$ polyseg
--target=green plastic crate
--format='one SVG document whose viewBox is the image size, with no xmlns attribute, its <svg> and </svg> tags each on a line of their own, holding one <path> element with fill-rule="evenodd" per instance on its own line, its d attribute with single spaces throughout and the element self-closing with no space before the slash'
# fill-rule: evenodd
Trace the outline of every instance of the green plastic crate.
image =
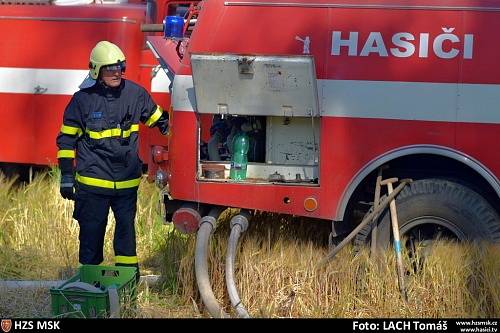
<svg viewBox="0 0 500 333">
<path fill-rule="evenodd" d="M 119 311 L 122 312 L 134 304 L 136 296 L 136 267 L 89 265 L 82 265 L 77 274 L 56 288 L 50 288 L 52 310 L 52 314 L 56 317 L 83 318 L 97 318 L 108 317 L 111 311 L 110 307 L 116 307 L 116 301 L 113 303 L 113 295 L 110 303 L 110 292 L 113 294 L 115 287 L 118 295 L 119 305 Z M 77 287 L 65 289 L 70 286 L 75 286 L 75 282 L 82 282 L 87 283 L 86 287 L 97 287 L 98 289 L 90 291 Z"/>
</svg>

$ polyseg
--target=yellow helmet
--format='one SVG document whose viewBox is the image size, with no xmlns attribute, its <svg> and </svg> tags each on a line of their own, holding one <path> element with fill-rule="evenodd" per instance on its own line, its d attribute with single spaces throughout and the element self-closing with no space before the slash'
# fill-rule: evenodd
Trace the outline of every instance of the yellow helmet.
<svg viewBox="0 0 500 333">
<path fill-rule="evenodd" d="M 108 65 L 117 64 L 123 64 L 126 59 L 124 54 L 118 46 L 110 42 L 106 41 L 99 41 L 96 45 L 91 52 L 90 57 L 90 61 L 89 65 L 90 71 L 90 77 L 95 80 L 97 80 L 101 67 Z"/>
</svg>

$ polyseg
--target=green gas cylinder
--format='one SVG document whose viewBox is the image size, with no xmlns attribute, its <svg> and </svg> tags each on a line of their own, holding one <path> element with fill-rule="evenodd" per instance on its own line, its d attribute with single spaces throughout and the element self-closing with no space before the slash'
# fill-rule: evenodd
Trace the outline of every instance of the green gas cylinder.
<svg viewBox="0 0 500 333">
<path fill-rule="evenodd" d="M 236 180 L 242 180 L 246 179 L 247 168 L 248 160 L 247 154 L 249 149 L 249 138 L 247 134 L 243 132 L 239 132 L 233 139 L 233 144 L 230 173 L 230 178 Z"/>
</svg>

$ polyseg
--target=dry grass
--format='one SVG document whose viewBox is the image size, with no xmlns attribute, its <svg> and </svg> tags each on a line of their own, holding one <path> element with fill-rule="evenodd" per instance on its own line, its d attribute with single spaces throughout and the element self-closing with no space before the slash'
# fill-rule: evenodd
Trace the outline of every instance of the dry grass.
<svg viewBox="0 0 500 333">
<path fill-rule="evenodd" d="M 500 250 L 498 246 L 459 245 L 451 243 L 437 244 L 417 275 L 409 272 L 406 279 L 409 297 L 408 304 L 402 300 L 399 293 L 393 253 L 388 251 L 379 261 L 372 261 L 366 252 L 355 254 L 351 248 L 346 248 L 326 267 L 317 269 L 316 265 L 328 250 L 326 244 L 329 224 L 270 214 L 258 214 L 241 240 L 236 265 L 236 280 L 243 303 L 253 317 L 500 317 Z M 58 192 L 57 173 L 39 174 L 29 185 L 19 186 L 0 176 L 0 279 L 66 279 L 74 273 L 78 263 L 78 225 L 71 217 L 73 203 L 61 199 Z M 158 288 L 139 287 L 138 311 L 126 316 L 145 318 L 158 317 L 193 317 L 206 316 L 199 298 L 194 277 L 194 236 L 181 235 L 170 227 L 162 224 L 157 214 L 157 193 L 152 185 L 142 182 L 139 194 L 137 221 L 137 241 L 142 273 L 161 273 L 163 282 Z M 1 290 L 0 317 L 34 317 L 50 315 L 50 300 L 48 289 L 26 291 Z M 211 242 L 210 265 L 213 288 L 216 295 L 227 311 L 231 312 L 225 289 L 224 272 L 225 255 L 229 233 L 228 222 L 236 210 L 226 210 Z M 105 264 L 113 264 L 112 240 L 113 218 L 110 213 L 105 249 Z M 406 258 L 405 268 L 412 267 L 412 263 Z"/>
<path fill-rule="evenodd" d="M 430 256 L 423 263 L 423 268 L 416 274 L 409 268 L 406 279 L 409 300 L 407 304 L 401 297 L 398 286 L 394 254 L 390 250 L 377 261 L 370 259 L 368 252 L 354 253 L 353 248 L 346 248 L 326 267 L 318 268 L 317 264 L 327 253 L 325 240 L 305 237 L 317 234 L 318 227 L 282 218 L 282 228 L 273 227 L 268 223 L 271 215 L 259 216 L 241 242 L 241 250 L 238 254 L 236 277 L 242 303 L 253 317 L 428 317 L 432 318 L 447 317 L 498 317 L 500 313 L 500 277 L 500 247 L 493 245 L 456 244 L 443 242 L 435 245 Z M 227 230 L 218 230 L 215 235 L 213 252 L 211 258 L 211 277 L 215 294 L 227 311 L 231 311 L 224 282 L 224 255 L 227 244 L 225 240 L 228 234 Z M 181 272 L 184 289 L 183 298 L 198 298 L 194 287 L 193 258 L 192 253 L 182 259 Z M 406 257 L 405 267 L 412 268 L 414 264 Z M 299 239 L 291 240 L 294 235 L 300 235 Z M 189 247 L 193 252 L 194 243 Z"/>
<path fill-rule="evenodd" d="M 72 219 L 73 202 L 61 198 L 59 194 L 57 169 L 51 172 L 38 174 L 30 184 L 16 184 L 14 180 L 6 179 L 0 172 L 0 279 L 39 280 L 55 280 L 66 279 L 75 274 L 78 266 L 78 236 L 79 230 L 77 222 Z M 154 186 L 143 181 L 138 198 L 138 209 L 136 223 L 138 256 L 141 260 L 141 274 L 159 274 L 164 271 L 163 252 L 166 242 L 166 234 L 171 230 L 170 226 L 163 225 L 156 211 L 158 207 L 157 201 L 158 195 Z M 0 301 L 0 316 L 21 317 L 37 317 L 50 315 L 50 295 L 47 289 L 30 289 L 24 290 L 0 290 L 2 297 Z M 139 292 L 140 300 L 144 306 L 144 312 L 140 311 L 133 315 L 139 317 L 152 317 L 166 315 L 179 317 L 178 304 L 169 311 L 164 310 L 165 294 L 142 287 Z M 105 264 L 113 265 L 114 260 L 112 245 L 114 219 L 111 213 L 108 219 L 108 227 L 105 244 Z"/>
<path fill-rule="evenodd" d="M 37 175 L 31 183 L 26 185 L 14 185 L 14 180 L 7 180 L 0 173 L 0 246 L 2 250 L 0 254 L 0 278 L 39 279 L 64 279 L 73 274 L 78 263 L 78 236 L 79 230 L 77 222 L 72 219 L 73 205 L 72 201 L 62 199 L 59 193 L 57 171 Z M 136 227 L 138 236 L 137 241 L 138 255 L 149 263 L 149 267 L 145 267 L 146 272 L 151 268 L 159 265 L 156 258 L 169 226 L 162 225 L 156 212 L 157 206 L 157 194 L 153 186 L 143 182 L 139 193 L 137 219 Z M 111 213 L 108 218 L 108 223 L 105 246 L 105 264 L 112 264 L 114 257 L 112 246 L 112 241 L 114 226 L 114 219 Z"/>
<path fill-rule="evenodd" d="M 78 247 L 77 243 L 78 233 L 77 224 L 71 220 L 72 202 L 63 200 L 59 195 L 55 179 L 46 173 L 35 178 L 31 184 L 24 186 L 13 186 L 13 182 L 0 178 L 1 187 L 0 196 L 0 229 L 2 233 L 0 239 L 1 252 L 0 259 L 2 263 L 0 267 L 0 277 L 31 279 L 62 278 L 68 277 L 66 271 L 75 266 L 75 262 L 78 262 Z"/>
</svg>

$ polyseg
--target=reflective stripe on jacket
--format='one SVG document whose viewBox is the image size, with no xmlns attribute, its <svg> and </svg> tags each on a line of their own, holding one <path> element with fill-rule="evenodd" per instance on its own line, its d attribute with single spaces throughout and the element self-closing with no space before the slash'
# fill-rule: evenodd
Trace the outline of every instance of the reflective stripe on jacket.
<svg viewBox="0 0 500 333">
<path fill-rule="evenodd" d="M 76 179 L 79 185 L 89 191 L 106 194 L 116 191 L 136 190 L 142 174 L 142 163 L 138 155 L 138 141 L 139 121 L 150 127 L 154 126 L 163 113 L 162 109 L 154 103 L 151 97 L 145 89 L 129 80 L 123 79 L 121 85 L 117 89 L 108 88 L 98 83 L 92 87 L 81 90 L 74 94 L 64 113 L 63 122 L 60 133 L 57 138 L 57 144 L 59 149 L 58 156 L 59 160 L 76 158 Z"/>
</svg>

